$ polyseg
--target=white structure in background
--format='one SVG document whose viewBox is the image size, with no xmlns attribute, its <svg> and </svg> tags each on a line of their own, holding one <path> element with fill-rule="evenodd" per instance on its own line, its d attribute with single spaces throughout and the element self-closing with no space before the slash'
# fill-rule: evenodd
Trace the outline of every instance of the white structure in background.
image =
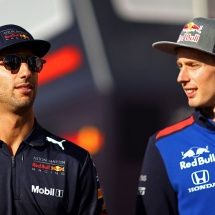
<svg viewBox="0 0 215 215">
<path fill-rule="evenodd" d="M 90 64 L 91 69 L 93 78 L 99 92 L 104 95 L 109 95 L 114 91 L 115 87 L 115 82 L 111 73 L 107 58 L 98 26 L 97 22 L 92 5 L 91 0 L 73 0 L 76 13 L 77 22 L 78 22 L 82 36 L 86 51 Z"/>
<path fill-rule="evenodd" d="M 8 0 L 6 1 L 0 0 L 0 15 L 1 13 L 0 25 L 11 24 L 17 24 L 27 29 L 36 38 L 49 40 L 61 33 L 72 27 L 76 18 L 79 26 L 90 66 L 94 83 L 99 92 L 106 95 L 112 93 L 114 89 L 114 83 L 104 49 L 103 44 L 98 27 L 92 6 L 91 0 L 35 0 L 37 1 L 29 0 Z"/>
<path fill-rule="evenodd" d="M 208 1 L 204 0 L 111 0 L 114 9 L 116 13 L 120 17 L 128 21 L 141 22 L 149 23 L 172 24 L 183 24 L 192 18 L 199 16 L 204 17 L 208 17 Z"/>
<path fill-rule="evenodd" d="M 74 20 L 74 16 L 71 9 L 71 3 L 67 0 L 35 0 L 37 1 L 29 0 L 8 0 L 6 1 L 0 0 L 0 15 L 1 13 L 0 25 L 11 24 L 16 24 L 21 26 L 27 29 L 35 38 L 46 39 L 48 40 L 56 36 L 60 33 L 72 26 Z"/>
</svg>

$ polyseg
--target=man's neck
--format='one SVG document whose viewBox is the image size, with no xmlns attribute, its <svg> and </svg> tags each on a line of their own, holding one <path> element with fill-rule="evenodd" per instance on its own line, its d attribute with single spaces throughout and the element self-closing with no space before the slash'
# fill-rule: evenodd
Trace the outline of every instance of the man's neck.
<svg viewBox="0 0 215 215">
<path fill-rule="evenodd" d="M 29 111 L 22 115 L 17 115 L 13 113 L 3 113 L 5 114 L 0 113 L 0 140 L 2 140 L 6 145 L 7 143 L 8 148 L 12 155 L 15 155 L 21 143 L 28 135 L 32 129 L 34 124 L 34 117 L 33 110 L 29 110 Z"/>
</svg>

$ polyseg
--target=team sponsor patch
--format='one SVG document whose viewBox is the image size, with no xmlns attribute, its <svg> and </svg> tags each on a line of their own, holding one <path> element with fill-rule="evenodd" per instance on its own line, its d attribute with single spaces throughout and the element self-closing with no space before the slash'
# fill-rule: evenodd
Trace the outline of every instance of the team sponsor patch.
<svg viewBox="0 0 215 215">
<path fill-rule="evenodd" d="M 193 42 L 197 43 L 199 41 L 200 35 L 199 34 L 195 34 L 194 36 L 190 34 L 185 33 L 184 35 L 179 35 L 179 37 L 177 41 L 177 42 L 186 41 Z"/>
<path fill-rule="evenodd" d="M 103 198 L 102 191 L 100 187 L 98 190 L 98 199 L 99 199 Z"/>
<path fill-rule="evenodd" d="M 192 22 L 191 22 L 184 26 L 184 27 L 182 31 L 185 32 L 183 35 L 179 35 L 178 41 L 176 42 L 184 41 L 195 42 L 196 44 L 199 40 L 202 28 L 203 28 L 203 26 L 199 26 Z M 192 32 L 195 32 L 195 35 L 192 35 Z"/>
<path fill-rule="evenodd" d="M 4 30 L 0 32 L 4 42 L 12 41 L 13 39 L 13 41 L 16 40 L 29 40 L 29 35 L 25 32 L 19 31 L 21 30 L 8 29 L 6 30 Z"/>
<path fill-rule="evenodd" d="M 184 153 L 183 151 L 182 154 L 182 159 L 189 157 L 194 157 L 192 158 L 198 157 L 202 154 L 204 153 L 208 153 L 210 152 L 207 145 L 205 148 L 199 147 L 194 146 L 196 147 L 191 147 L 189 150 Z"/>
<path fill-rule="evenodd" d="M 63 171 L 64 172 L 65 171 L 64 168 L 66 167 L 55 166 L 51 166 L 51 170 L 58 171 L 56 172 Z"/>
<path fill-rule="evenodd" d="M 139 180 L 140 181 L 146 181 L 147 180 L 147 176 L 145 175 L 140 175 Z"/>
<path fill-rule="evenodd" d="M 34 172 L 46 174 L 59 175 L 64 176 L 65 174 L 66 169 L 65 168 L 65 161 L 60 160 L 44 159 L 46 158 L 37 157 L 33 157 L 33 161 L 31 165 L 32 167 L 32 171 Z"/>
<path fill-rule="evenodd" d="M 138 187 L 137 195 L 145 195 L 146 187 Z"/>
<path fill-rule="evenodd" d="M 52 138 L 48 137 L 46 137 L 46 140 L 54 144 L 60 145 L 59 146 L 63 151 L 64 149 L 63 142 L 67 141 L 65 140 L 57 141 Z"/>
<path fill-rule="evenodd" d="M 54 165 L 65 165 L 66 164 L 65 160 L 50 159 L 42 157 L 35 157 L 37 156 L 33 157 L 33 160 L 36 162 L 44 163 L 48 163 Z"/>
<path fill-rule="evenodd" d="M 206 189 L 210 189 L 215 187 L 215 182 L 210 183 L 209 181 L 210 179 L 210 175 L 208 170 L 199 170 L 201 171 L 196 171 L 191 174 L 191 179 L 194 186 L 189 188 L 188 187 L 188 192 L 190 193 L 206 190 Z"/>
<path fill-rule="evenodd" d="M 205 148 L 201 147 L 194 146 L 196 147 L 191 147 L 190 149 L 185 152 L 181 152 L 182 156 L 182 161 L 179 163 L 180 167 L 181 170 L 193 167 L 200 166 L 211 163 L 215 162 L 215 157 L 214 153 L 211 153 L 207 145 Z"/>
<path fill-rule="evenodd" d="M 63 196 L 64 191 L 60 189 L 50 188 L 45 187 L 43 188 L 40 187 L 35 185 L 32 185 L 31 190 L 32 193 L 35 193 L 43 195 L 52 196 L 58 197 L 62 198 Z"/>
<path fill-rule="evenodd" d="M 191 32 L 196 32 L 200 34 L 201 34 L 201 29 L 202 31 L 203 26 L 199 26 L 194 23 L 195 22 L 192 22 L 188 23 L 188 24 L 184 26 L 183 31 L 184 32 L 188 33 Z"/>
</svg>

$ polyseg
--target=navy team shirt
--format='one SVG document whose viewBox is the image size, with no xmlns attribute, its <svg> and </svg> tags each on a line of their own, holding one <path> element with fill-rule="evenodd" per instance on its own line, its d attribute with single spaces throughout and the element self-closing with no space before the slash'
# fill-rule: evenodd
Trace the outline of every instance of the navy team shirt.
<svg viewBox="0 0 215 215">
<path fill-rule="evenodd" d="M 95 167 L 88 152 L 76 145 L 59 137 L 52 134 L 44 129 L 35 121 L 35 126 L 29 135 L 21 144 L 15 156 L 11 156 L 6 144 L 0 140 L 0 214 L 5 215 L 93 215 L 106 215 L 106 211 L 103 200 L 102 192 L 100 187 L 99 180 Z"/>
<path fill-rule="evenodd" d="M 162 130 L 158 132 L 150 138 L 145 154 L 139 180 L 139 184 L 136 203 L 136 215 L 191 215 L 215 214 L 215 142 L 215 127 L 214 123 L 207 119 L 201 114 L 200 110 L 196 109 L 192 115 L 184 120 Z"/>
</svg>

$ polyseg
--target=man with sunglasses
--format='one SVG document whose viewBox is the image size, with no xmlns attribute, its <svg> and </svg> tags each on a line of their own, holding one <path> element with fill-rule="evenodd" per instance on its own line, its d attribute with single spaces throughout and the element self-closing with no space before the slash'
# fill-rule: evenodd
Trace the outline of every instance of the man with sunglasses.
<svg viewBox="0 0 215 215">
<path fill-rule="evenodd" d="M 177 81 L 182 87 L 187 97 L 189 106 L 195 108 L 194 112 L 184 120 L 172 125 L 157 132 L 150 138 L 146 150 L 139 180 L 138 192 L 136 204 L 136 215 L 198 215 L 215 214 L 215 206 L 214 202 L 215 196 L 215 19 L 199 18 L 194 18 L 185 25 L 179 35 L 177 42 L 160 41 L 153 44 L 153 47 L 159 50 L 176 56 L 176 61 L 179 71 Z"/>
<path fill-rule="evenodd" d="M 38 76 L 46 61 L 42 59 L 50 49 L 50 43 L 46 41 L 34 39 L 30 33 L 21 27 L 16 25 L 5 25 L 0 27 L 0 167 L 0 195 L 1 199 L 0 204 L 0 214 L 7 215 L 43 215 L 105 215 L 106 211 L 104 206 L 103 199 L 98 177 L 95 168 L 88 152 L 74 144 L 55 135 L 42 128 L 34 117 L 33 104 L 36 97 L 38 85 Z"/>
</svg>

